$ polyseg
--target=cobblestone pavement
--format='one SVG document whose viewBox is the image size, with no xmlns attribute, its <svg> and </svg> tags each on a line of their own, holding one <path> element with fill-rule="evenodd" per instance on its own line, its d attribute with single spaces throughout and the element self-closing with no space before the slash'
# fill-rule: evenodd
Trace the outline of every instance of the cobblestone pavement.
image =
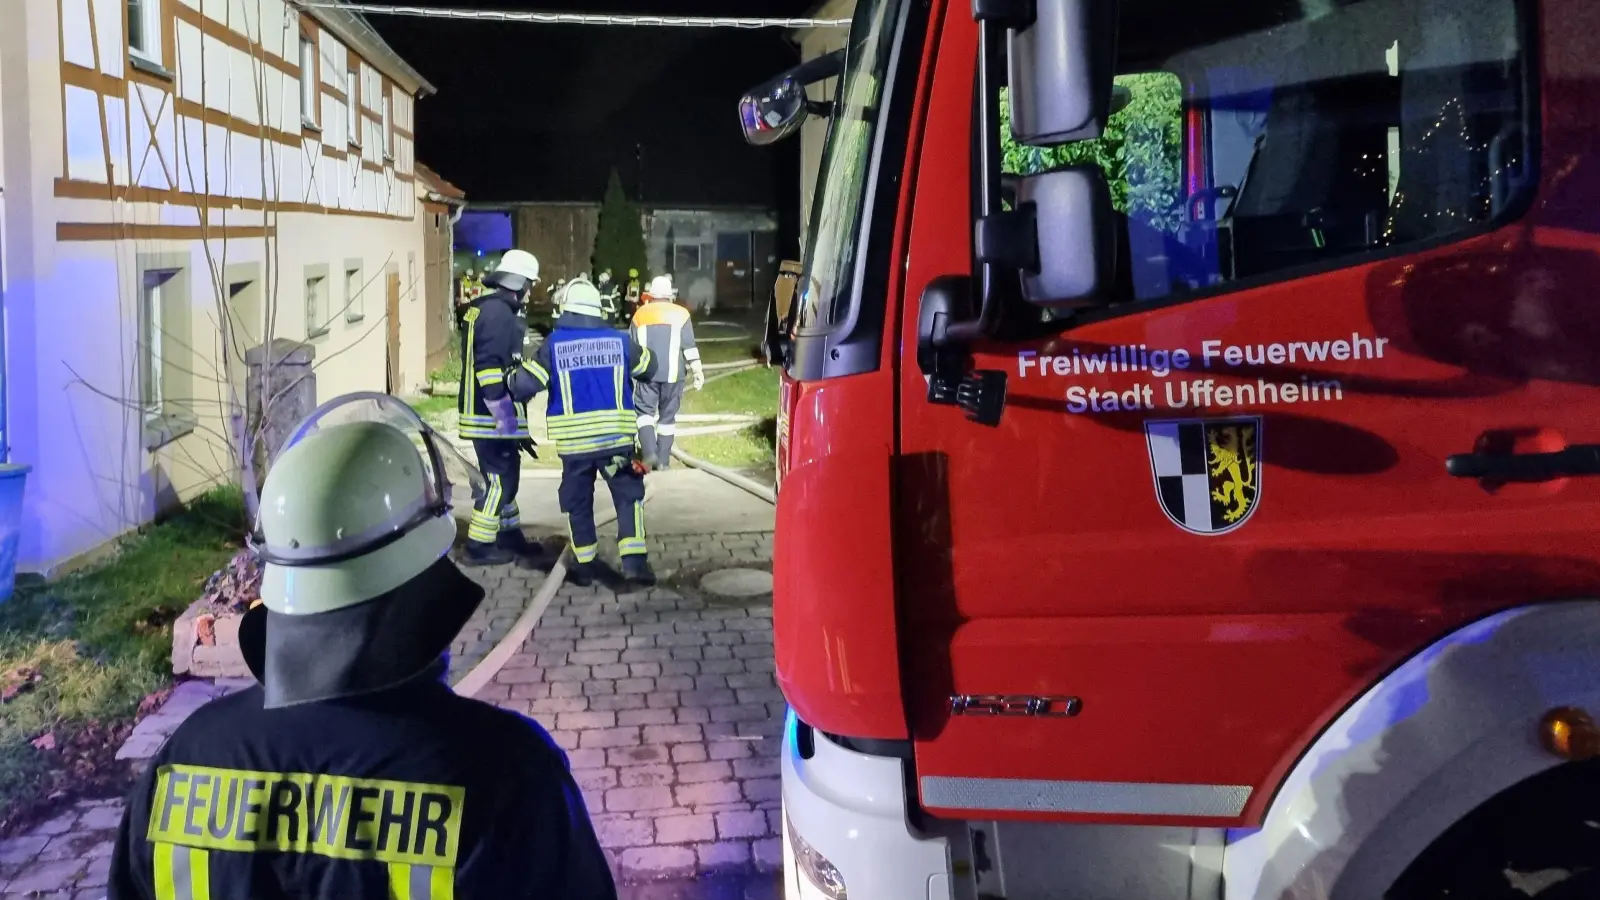
<svg viewBox="0 0 1600 900">
<path fill-rule="evenodd" d="M 778 759 L 784 702 L 774 683 L 770 595 L 733 601 L 705 595 L 696 588 L 703 574 L 730 567 L 770 568 L 771 533 L 652 537 L 652 561 L 664 581 L 655 589 L 618 594 L 607 587 L 562 587 L 525 645 L 478 695 L 541 721 L 566 750 L 600 837 L 621 882 L 647 882 L 720 874 L 770 873 L 781 865 Z"/>
<path fill-rule="evenodd" d="M 99 900 L 104 897 L 113 844 L 122 813 L 121 801 L 84 801 L 53 819 L 37 826 L 22 836 L 0 842 L 0 897 L 4 900 Z"/>
<path fill-rule="evenodd" d="M 452 684 L 458 681 L 480 662 L 507 633 L 545 581 L 546 573 L 509 566 L 486 568 L 462 565 L 461 571 L 484 588 L 488 594 L 452 644 L 449 678 Z"/>
</svg>

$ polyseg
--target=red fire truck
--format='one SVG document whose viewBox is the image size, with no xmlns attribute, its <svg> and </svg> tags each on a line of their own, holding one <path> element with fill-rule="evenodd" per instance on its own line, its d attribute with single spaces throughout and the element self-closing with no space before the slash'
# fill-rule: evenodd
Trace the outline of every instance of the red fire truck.
<svg viewBox="0 0 1600 900">
<path fill-rule="evenodd" d="M 831 119 L 798 290 L 770 342 L 782 367 L 775 623 L 778 677 L 792 710 L 781 764 L 790 898 L 1323 898 L 1600 897 L 1600 477 L 1600 2 L 1581 0 L 858 0 L 846 47 L 753 90 L 740 104 L 748 140 L 764 144 L 795 132 L 808 115 Z"/>
</svg>

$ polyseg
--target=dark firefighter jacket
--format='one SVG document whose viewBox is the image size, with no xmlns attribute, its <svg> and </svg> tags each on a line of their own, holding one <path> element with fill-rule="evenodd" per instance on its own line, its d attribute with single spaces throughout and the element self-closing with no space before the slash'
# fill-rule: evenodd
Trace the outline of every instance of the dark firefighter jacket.
<svg viewBox="0 0 1600 900">
<path fill-rule="evenodd" d="M 518 311 L 511 294 L 502 290 L 496 290 L 473 301 L 463 316 L 461 355 L 463 368 L 458 397 L 459 431 L 461 437 L 469 439 L 525 439 L 529 437 L 525 409 L 517 408 L 518 428 L 515 436 L 497 433 L 494 419 L 485 401 L 497 399 L 505 394 L 504 377 L 521 356 L 527 324 Z"/>
<path fill-rule="evenodd" d="M 163 748 L 135 789 L 113 855 L 108 900 L 353 900 L 372 897 L 405 900 L 608 900 L 616 897 L 615 886 L 563 753 L 537 724 L 519 715 L 458 696 L 438 680 L 417 679 L 397 688 L 366 696 L 265 710 L 259 686 L 214 702 L 194 713 Z"/>
<path fill-rule="evenodd" d="M 532 375 L 536 390 L 550 390 L 546 414 L 548 431 L 561 457 L 582 456 L 633 448 L 637 433 L 633 399 L 633 379 L 650 379 L 654 373 L 653 357 L 648 350 L 636 344 L 627 332 L 617 330 L 601 319 L 568 312 L 557 320 L 555 329 L 522 368 Z"/>
</svg>

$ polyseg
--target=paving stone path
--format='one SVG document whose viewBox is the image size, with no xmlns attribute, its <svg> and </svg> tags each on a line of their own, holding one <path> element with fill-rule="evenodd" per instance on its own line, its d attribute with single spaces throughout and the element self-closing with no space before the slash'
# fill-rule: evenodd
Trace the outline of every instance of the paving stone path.
<svg viewBox="0 0 1600 900">
<path fill-rule="evenodd" d="M 607 587 L 562 587 L 523 647 L 477 696 L 541 720 L 566 750 L 599 835 L 621 882 L 635 882 L 772 872 L 781 865 L 778 759 L 785 702 L 774 684 L 770 596 L 734 599 L 705 594 L 697 588 L 701 576 L 724 568 L 770 566 L 770 533 L 652 537 L 652 559 L 664 583 L 653 589 L 618 593 Z"/>
<path fill-rule="evenodd" d="M 475 667 L 509 632 L 512 626 L 541 587 L 547 576 L 542 572 L 509 566 L 487 568 L 462 566 L 461 571 L 484 588 L 488 594 L 452 644 L 449 679 L 453 683 L 457 682 Z"/>
<path fill-rule="evenodd" d="M 22 836 L 0 842 L 0 898 L 10 900 L 100 900 L 104 897 L 114 840 L 122 813 L 122 802 L 116 800 L 83 801 L 55 818 L 39 825 Z"/>
</svg>

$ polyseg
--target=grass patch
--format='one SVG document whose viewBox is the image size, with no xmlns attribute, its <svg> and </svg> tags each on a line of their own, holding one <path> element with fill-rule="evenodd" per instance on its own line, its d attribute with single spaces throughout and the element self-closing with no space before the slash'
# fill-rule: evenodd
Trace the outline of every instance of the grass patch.
<svg viewBox="0 0 1600 900">
<path fill-rule="evenodd" d="M 43 798 L 40 794 L 60 788 L 61 755 L 33 743 L 47 733 L 56 745 L 66 745 L 82 732 L 133 717 L 142 698 L 170 681 L 171 623 L 200 594 L 205 580 L 238 550 L 243 501 L 237 489 L 221 489 L 199 498 L 181 513 L 125 541 L 110 562 L 47 583 L 19 584 L 13 599 L 0 605 L 0 686 L 19 672 L 29 673 L 31 684 L 0 709 L 0 826 Z M 73 771 L 74 782 L 86 773 Z"/>
<path fill-rule="evenodd" d="M 436 429 L 455 428 L 457 416 L 457 398 L 452 395 L 425 395 L 406 401 L 422 418 Z"/>
<path fill-rule="evenodd" d="M 462 371 L 462 362 L 460 352 L 460 341 L 452 337 L 449 343 L 446 360 L 444 364 L 428 374 L 429 383 L 454 383 L 459 382 Z"/>
<path fill-rule="evenodd" d="M 688 454 L 713 464 L 732 469 L 755 469 L 770 470 L 775 464 L 775 419 L 769 418 L 758 424 L 736 432 L 698 435 L 684 435 L 676 442 Z"/>
<path fill-rule="evenodd" d="M 702 391 L 686 390 L 680 412 L 690 414 L 733 414 L 763 416 L 775 416 L 778 399 L 779 369 L 760 367 L 708 381 Z"/>
</svg>

